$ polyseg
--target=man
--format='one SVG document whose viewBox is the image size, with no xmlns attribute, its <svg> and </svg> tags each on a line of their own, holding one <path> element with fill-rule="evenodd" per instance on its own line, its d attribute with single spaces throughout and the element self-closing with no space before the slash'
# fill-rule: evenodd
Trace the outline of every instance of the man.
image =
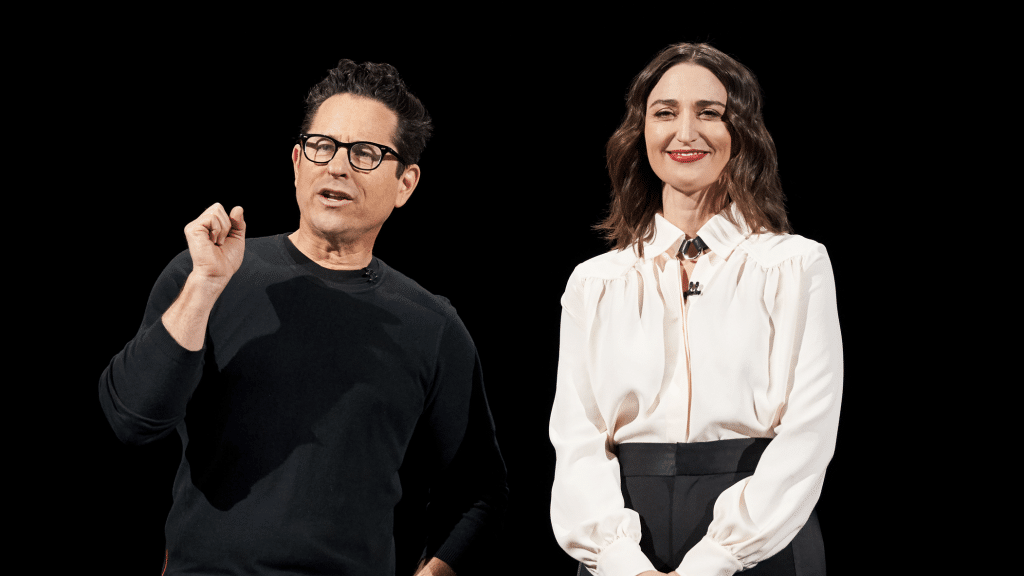
<svg viewBox="0 0 1024 576">
<path fill-rule="evenodd" d="M 500 523 L 507 500 L 504 466 L 496 443 L 475 347 L 453 308 L 371 254 L 375 239 L 392 210 L 406 202 L 420 181 L 418 159 L 432 128 L 428 114 L 391 66 L 342 60 L 310 93 L 301 136 L 291 153 L 301 222 L 296 233 L 246 240 L 243 210 L 213 205 L 185 228 L 188 249 L 170 263 L 154 286 L 140 332 L 111 362 L 100 380 L 100 401 L 110 424 L 122 442 L 145 443 L 178 430 L 185 451 L 173 487 L 174 500 L 165 528 L 167 545 L 165 574 L 395 574 L 394 514 L 404 489 L 410 515 L 424 526 L 420 564 L 396 567 L 400 573 L 449 574 L 463 570 Z M 415 503 L 429 500 L 428 513 L 417 515 Z"/>
</svg>

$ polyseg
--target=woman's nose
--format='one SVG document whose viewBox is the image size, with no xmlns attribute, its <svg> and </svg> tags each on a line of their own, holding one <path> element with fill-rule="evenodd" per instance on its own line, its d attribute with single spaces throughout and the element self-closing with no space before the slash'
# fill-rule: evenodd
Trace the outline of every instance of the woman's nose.
<svg viewBox="0 0 1024 576">
<path fill-rule="evenodd" d="M 681 142 L 691 142 L 699 137 L 696 130 L 695 119 L 687 115 L 681 115 L 677 121 L 676 134 L 676 139 Z"/>
</svg>

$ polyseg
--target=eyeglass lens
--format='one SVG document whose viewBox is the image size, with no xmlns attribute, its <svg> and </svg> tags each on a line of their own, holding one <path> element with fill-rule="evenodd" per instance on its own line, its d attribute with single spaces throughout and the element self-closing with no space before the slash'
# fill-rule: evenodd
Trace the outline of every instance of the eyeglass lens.
<svg viewBox="0 0 1024 576">
<path fill-rule="evenodd" d="M 369 170 L 377 167 L 381 162 L 384 152 L 378 147 L 368 143 L 356 143 L 349 146 L 348 155 L 351 164 L 356 168 Z M 308 159 L 317 163 L 325 163 L 330 161 L 337 152 L 337 146 L 332 140 L 316 136 L 308 138 L 304 147 L 304 152 Z"/>
</svg>

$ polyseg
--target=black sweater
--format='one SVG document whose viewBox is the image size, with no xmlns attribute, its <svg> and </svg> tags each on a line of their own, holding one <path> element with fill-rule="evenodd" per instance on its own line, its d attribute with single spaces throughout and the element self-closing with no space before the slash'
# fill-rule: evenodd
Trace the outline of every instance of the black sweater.
<svg viewBox="0 0 1024 576">
<path fill-rule="evenodd" d="M 100 404 L 120 440 L 139 445 L 178 430 L 184 450 L 173 488 L 173 503 L 165 528 L 168 552 L 167 574 L 395 574 L 394 511 L 405 491 L 406 512 L 425 530 L 416 544 L 461 572 L 499 526 L 507 500 L 504 465 L 497 446 L 475 346 L 451 305 L 375 258 L 365 271 L 329 271 L 308 260 L 284 235 L 247 240 L 244 261 L 212 309 L 204 350 L 191 352 L 176 344 L 159 319 L 177 296 L 192 267 L 187 251 L 171 262 L 155 284 L 139 333 L 111 362 L 100 379 Z M 412 573 L 407 564 L 398 573 Z"/>
</svg>

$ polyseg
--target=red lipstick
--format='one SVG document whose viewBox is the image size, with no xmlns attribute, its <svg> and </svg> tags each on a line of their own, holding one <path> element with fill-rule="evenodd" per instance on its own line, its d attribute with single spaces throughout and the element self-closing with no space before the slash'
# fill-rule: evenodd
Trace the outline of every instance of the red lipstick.
<svg viewBox="0 0 1024 576">
<path fill-rule="evenodd" d="M 709 155 L 709 152 L 696 150 L 673 150 L 668 152 L 671 159 L 677 162 L 684 163 L 690 163 L 695 162 Z"/>
</svg>

